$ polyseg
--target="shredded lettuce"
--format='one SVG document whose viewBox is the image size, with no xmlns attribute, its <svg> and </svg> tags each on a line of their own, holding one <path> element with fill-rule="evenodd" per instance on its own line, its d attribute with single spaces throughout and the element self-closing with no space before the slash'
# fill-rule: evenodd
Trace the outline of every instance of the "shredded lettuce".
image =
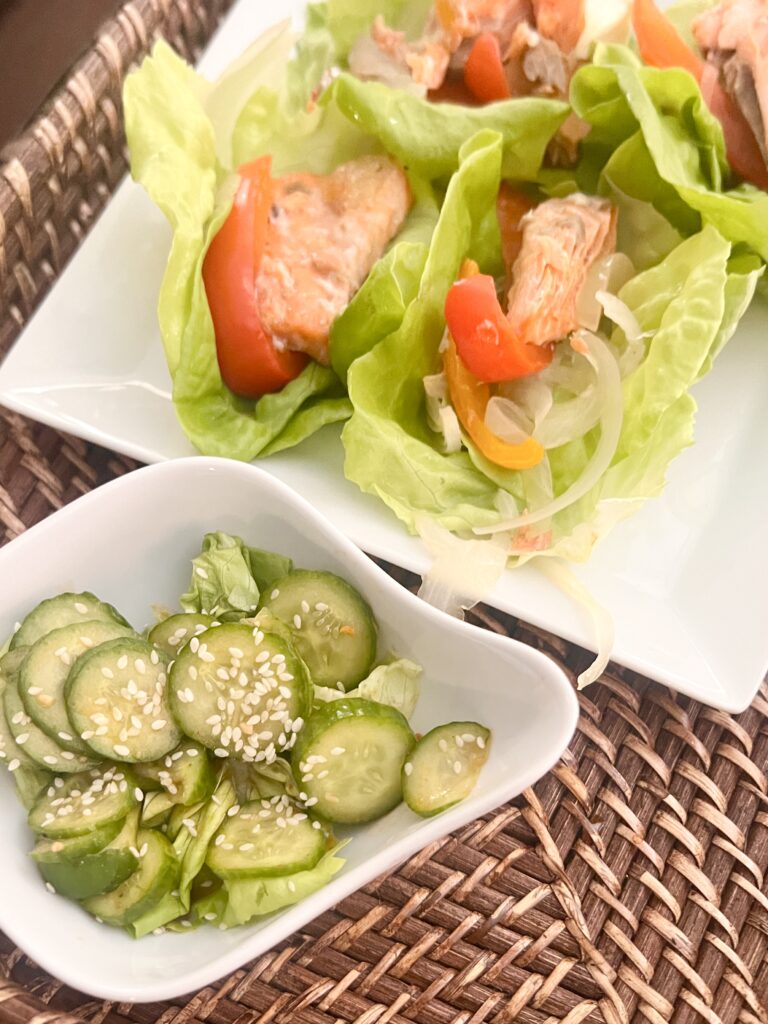
<svg viewBox="0 0 768 1024">
<path fill-rule="evenodd" d="M 408 660 L 394 657 L 375 667 L 367 677 L 353 690 L 346 692 L 334 688 L 318 686 L 314 686 L 314 699 L 318 702 L 327 702 L 347 698 L 362 698 L 393 707 L 400 711 L 406 718 L 410 718 L 414 712 L 418 701 L 423 670 L 421 666 Z"/>
<path fill-rule="evenodd" d="M 222 924 L 227 927 L 242 925 L 257 917 L 272 913 L 298 903 L 327 884 L 344 866 L 345 860 L 337 855 L 344 844 L 338 844 L 325 855 L 314 868 L 285 876 L 246 880 L 230 880 L 225 885 L 226 903 L 219 911 Z"/>
<path fill-rule="evenodd" d="M 247 546 L 241 538 L 218 531 L 205 535 L 201 553 L 194 558 L 189 590 L 181 596 L 180 603 L 184 611 L 216 615 L 221 620 L 238 619 L 255 614 L 261 592 L 267 589 L 273 582 L 292 570 L 292 560 L 279 554 Z"/>
</svg>

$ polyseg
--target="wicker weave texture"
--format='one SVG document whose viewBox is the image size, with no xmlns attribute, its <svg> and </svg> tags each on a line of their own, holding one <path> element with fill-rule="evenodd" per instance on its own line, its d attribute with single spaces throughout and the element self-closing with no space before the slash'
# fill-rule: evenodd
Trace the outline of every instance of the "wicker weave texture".
<svg viewBox="0 0 768 1024">
<path fill-rule="evenodd" d="M 6 942 L 0 953 L 0 1024 L 99 1022 L 106 1024 L 347 1024 L 482 1024 L 556 1024 L 641 1022 L 685 1024 L 768 1024 L 768 687 L 748 712 L 736 718 L 676 696 L 631 674 L 615 670 L 582 696 L 578 731 L 569 751 L 550 775 L 521 798 L 424 850 L 400 869 L 381 878 L 227 980 L 169 1005 L 105 1005 L 60 986 Z M 9 536 L 83 490 L 130 468 L 132 463 L 1 412 L 8 433 L 0 452 L 0 472 L 12 485 L 0 509 Z M 585 662 L 583 652 L 506 616 L 480 608 L 474 620 L 545 650 L 573 676 Z M 415 579 L 395 570 L 406 586 Z"/>
<path fill-rule="evenodd" d="M 121 84 L 128 69 L 147 53 L 156 37 L 163 36 L 184 56 L 194 60 L 233 0 L 131 0 L 102 28 L 92 46 L 27 131 L 3 151 L 0 176 L 0 353 L 16 336 L 100 212 L 126 168 L 121 112 Z"/>
<path fill-rule="evenodd" d="M 764 687 L 750 710 L 737 718 L 706 708 L 627 672 L 613 670 L 580 698 L 582 711 L 575 740 L 554 772 L 518 800 L 438 843 L 352 897 L 271 952 L 216 985 L 174 1003 L 136 1006 L 102 1003 L 62 987 L 0 936 L 0 1024 L 425 1024 L 625 1024 L 768 1024 L 768 688 Z M 199 51 L 230 0 L 132 0 L 103 29 L 94 45 L 27 133 L 6 151 L 0 177 L 0 356 L 25 322 L 108 198 L 125 167 L 119 96 L 124 71 L 162 34 L 188 57 Z M 93 487 L 135 467 L 131 461 L 0 410 L 0 544 Z M 584 652 L 509 617 L 480 608 L 474 621 L 543 649 L 574 676 L 587 662 Z M 414 578 L 388 567 L 407 586 Z"/>
</svg>

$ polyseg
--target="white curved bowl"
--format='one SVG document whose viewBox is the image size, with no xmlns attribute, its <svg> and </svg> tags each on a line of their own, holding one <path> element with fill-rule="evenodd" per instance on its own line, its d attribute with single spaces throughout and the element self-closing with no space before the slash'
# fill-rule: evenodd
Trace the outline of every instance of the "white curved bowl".
<svg viewBox="0 0 768 1024">
<path fill-rule="evenodd" d="M 549 771 L 566 747 L 576 725 L 579 705 L 564 674 L 550 659 L 520 643 L 450 618 L 421 602 L 382 571 L 302 498 L 270 475 L 252 466 L 219 459 L 193 458 L 158 464 L 129 474 L 82 497 L 0 550 L 0 638 L 40 599 L 65 590 L 91 590 L 115 605 L 139 628 L 152 620 L 152 604 L 175 608 L 189 580 L 189 561 L 199 550 L 203 533 L 219 529 L 240 535 L 251 544 L 283 552 L 301 566 L 333 570 L 352 582 L 369 600 L 380 624 L 381 650 L 393 649 L 425 666 L 422 695 L 413 723 L 418 732 L 450 719 L 478 719 L 494 729 L 491 754 L 472 797 L 434 819 L 420 819 L 403 805 L 377 822 L 359 829 L 345 851 L 346 867 L 329 885 L 294 907 L 244 927 L 223 932 L 207 927 L 192 933 L 151 936 L 136 942 L 120 931 L 98 924 L 71 902 L 48 894 L 27 855 L 32 839 L 8 773 L 0 771 L 0 814 L 6 837 L 0 849 L 3 897 L 0 901 L 0 928 L 45 969 L 69 985 L 103 999 L 142 1002 L 173 998 L 206 985 L 246 963 L 361 886 L 435 840 L 509 800 Z"/>
</svg>

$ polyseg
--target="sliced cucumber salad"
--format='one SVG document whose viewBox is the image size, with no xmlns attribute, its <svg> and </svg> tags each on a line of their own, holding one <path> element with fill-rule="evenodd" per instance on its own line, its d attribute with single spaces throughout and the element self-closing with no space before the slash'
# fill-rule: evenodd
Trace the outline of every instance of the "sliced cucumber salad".
<svg viewBox="0 0 768 1024">
<path fill-rule="evenodd" d="M 207 923 L 226 928 L 295 903 L 326 883 L 344 864 L 333 826 L 363 826 L 404 804 L 419 816 L 433 816 L 469 795 L 488 756 L 491 732 L 476 722 L 449 722 L 419 738 L 408 722 L 417 700 L 421 666 L 379 649 L 377 624 L 371 606 L 348 582 L 329 572 L 295 568 L 287 557 L 247 546 L 241 539 L 220 533 L 207 534 L 179 608 L 139 632 L 111 605 L 88 591 L 47 597 L 28 612 L 0 650 L 0 760 L 12 773 L 35 840 L 30 854 L 48 889 L 77 902 L 102 923 L 123 928 L 136 937 L 169 929 L 182 931 Z"/>
</svg>

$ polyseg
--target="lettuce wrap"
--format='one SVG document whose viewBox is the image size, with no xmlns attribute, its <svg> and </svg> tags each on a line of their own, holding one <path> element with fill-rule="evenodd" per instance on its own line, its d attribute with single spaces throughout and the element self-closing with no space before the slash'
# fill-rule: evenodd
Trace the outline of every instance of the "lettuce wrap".
<svg viewBox="0 0 768 1024">
<path fill-rule="evenodd" d="M 566 105 L 548 100 L 501 104 L 496 111 L 430 106 L 407 93 L 341 75 L 315 104 L 313 96 L 329 66 L 345 60 L 345 49 L 374 14 L 344 0 L 308 6 L 306 32 L 298 40 L 286 21 L 265 33 L 214 85 L 192 70 L 162 40 L 126 82 L 124 92 L 125 121 L 133 175 L 161 209 L 173 228 L 173 240 L 159 299 L 158 319 L 173 387 L 173 399 L 178 419 L 190 440 L 202 453 L 249 460 L 295 446 L 325 425 L 346 419 L 352 410 L 342 382 L 352 361 L 397 327 L 418 279 L 437 215 L 443 179 L 456 168 L 461 143 L 487 122 L 503 129 L 508 161 L 526 177 L 537 174 L 547 145 L 567 113 Z M 407 165 L 415 203 L 403 229 L 356 296 L 348 322 L 339 321 L 332 369 L 312 362 L 279 392 L 254 401 L 235 396 L 222 381 L 217 359 L 214 330 L 202 277 L 202 266 L 209 244 L 230 211 L 238 166 L 264 154 L 271 155 L 274 174 L 302 171 L 323 175 L 356 156 L 385 152 Z M 371 307 L 388 310 L 383 320 L 362 334 L 353 328 L 359 316 Z M 391 2 L 383 8 L 395 21 L 399 12 L 414 17 L 407 5 Z"/>
</svg>

